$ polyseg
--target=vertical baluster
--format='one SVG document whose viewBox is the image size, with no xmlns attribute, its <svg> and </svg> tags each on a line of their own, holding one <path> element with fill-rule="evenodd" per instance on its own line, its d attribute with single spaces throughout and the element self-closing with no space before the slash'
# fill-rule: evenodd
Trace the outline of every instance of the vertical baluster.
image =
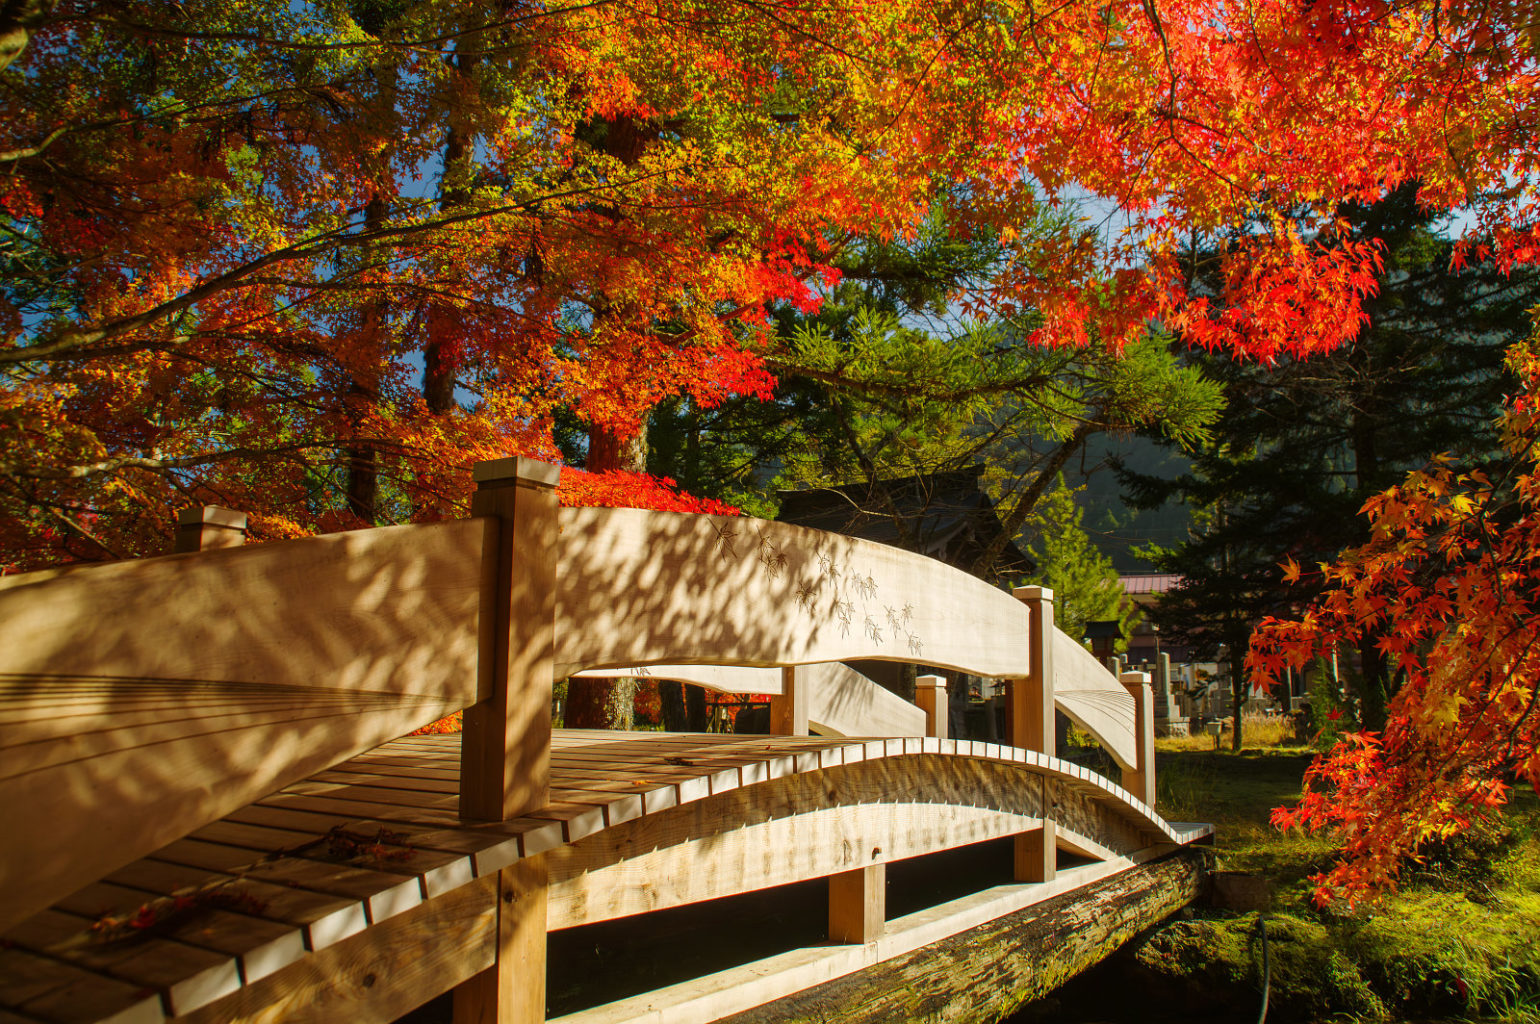
<svg viewBox="0 0 1540 1024">
<path fill-rule="evenodd" d="M 937 675 L 921 675 L 916 678 L 915 704 L 926 713 L 926 736 L 941 739 L 948 739 L 948 697 L 945 677 Z"/>
<path fill-rule="evenodd" d="M 1123 772 L 1122 786 L 1153 810 L 1156 801 L 1154 749 L 1154 704 L 1150 673 L 1136 671 L 1122 673 L 1120 680 L 1135 701 L 1135 745 L 1137 753 L 1137 767 Z"/>
</svg>

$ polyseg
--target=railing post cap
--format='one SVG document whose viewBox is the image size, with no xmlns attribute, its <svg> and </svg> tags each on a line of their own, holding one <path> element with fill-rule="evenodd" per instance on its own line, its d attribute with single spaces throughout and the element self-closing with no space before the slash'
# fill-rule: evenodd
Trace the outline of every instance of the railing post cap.
<svg viewBox="0 0 1540 1024">
<path fill-rule="evenodd" d="M 1014 587 L 1011 594 L 1020 601 L 1040 600 L 1050 602 L 1054 600 L 1054 593 L 1051 588 L 1035 585 Z"/>
<path fill-rule="evenodd" d="M 1151 673 L 1140 671 L 1123 671 L 1119 677 L 1121 682 L 1126 686 L 1137 685 L 1143 685 L 1147 686 L 1151 684 Z"/>
<path fill-rule="evenodd" d="M 210 526 L 240 530 L 246 530 L 248 526 L 248 514 L 216 505 L 203 506 L 181 509 L 178 513 L 177 521 L 179 526 Z"/>
<path fill-rule="evenodd" d="M 562 466 L 522 456 L 517 456 L 500 459 L 480 461 L 473 466 L 472 479 L 479 486 L 515 483 L 545 488 L 555 488 Z"/>
<path fill-rule="evenodd" d="M 916 677 L 916 688 L 945 688 L 946 682 L 946 677 L 939 675 L 920 675 Z"/>
</svg>

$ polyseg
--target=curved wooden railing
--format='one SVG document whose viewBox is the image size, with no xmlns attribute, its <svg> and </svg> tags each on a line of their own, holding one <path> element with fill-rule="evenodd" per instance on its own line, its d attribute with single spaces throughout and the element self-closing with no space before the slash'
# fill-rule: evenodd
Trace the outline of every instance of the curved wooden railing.
<svg viewBox="0 0 1540 1024">
<path fill-rule="evenodd" d="M 540 806 L 547 800 L 551 682 L 572 672 L 651 667 L 722 689 L 772 693 L 775 731 L 944 735 L 944 691 L 922 686 L 922 707 L 910 707 L 838 663 L 858 658 L 913 662 L 1010 680 L 1009 742 L 1052 756 L 1055 704 L 1098 737 L 1124 768 L 1125 788 L 1154 805 L 1148 688 L 1127 690 L 1053 626 L 1051 592 L 1026 587 L 1014 597 L 926 557 L 847 537 L 772 522 L 618 509 L 557 509 L 554 466 L 514 458 L 477 466 L 473 518 L 0 577 L 0 821 L 26 821 L 47 808 L 49 828 L 12 831 L 0 861 L 0 929 L 48 906 L 52 900 L 279 788 L 459 709 L 465 709 L 460 807 L 464 817 L 503 821 Z"/>
</svg>

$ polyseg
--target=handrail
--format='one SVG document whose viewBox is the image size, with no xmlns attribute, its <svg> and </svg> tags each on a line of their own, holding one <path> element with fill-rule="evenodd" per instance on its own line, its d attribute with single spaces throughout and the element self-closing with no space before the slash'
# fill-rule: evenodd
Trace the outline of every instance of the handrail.
<svg viewBox="0 0 1540 1024">
<path fill-rule="evenodd" d="M 1055 627 L 1052 636 L 1054 651 L 1054 698 L 1056 707 L 1093 736 L 1123 769 L 1137 769 L 1139 762 L 1139 753 L 1136 741 L 1136 701 L 1125 686 L 1093 655 L 1062 631 Z"/>
<path fill-rule="evenodd" d="M 548 803 L 552 678 L 572 671 L 654 665 L 734 663 L 781 674 L 784 684 L 732 688 L 776 693 L 771 717 L 782 732 L 805 732 L 810 725 L 848 734 L 881 717 L 880 730 L 922 730 L 926 711 L 894 706 L 836 663 L 855 658 L 912 662 L 1012 680 L 1011 743 L 1052 756 L 1055 702 L 1103 740 L 1148 803 L 1154 800 L 1148 684 L 1123 682 L 1135 708 L 1131 719 L 1105 671 L 1052 626 L 1052 593 L 1028 587 L 1011 597 L 933 559 L 860 540 L 780 523 L 621 509 L 557 509 L 555 467 L 512 458 L 476 466 L 475 519 L 362 531 L 0 578 L 0 690 L 10 698 L 0 737 L 0 820 L 27 820 L 46 806 L 50 828 L 16 830 L 0 859 L 0 928 L 256 798 L 457 709 L 466 709 L 460 811 L 464 817 L 504 821 Z M 186 523 L 195 540 L 224 523 Z"/>
<path fill-rule="evenodd" d="M 7 699 L 0 720 L 0 821 L 27 822 L 46 814 L 47 826 L 10 828 L 0 858 L 0 927 L 281 787 L 477 701 L 478 623 L 486 598 L 483 559 L 489 530 L 483 519 L 338 534 L 277 543 L 0 577 L 0 691 Z"/>
<path fill-rule="evenodd" d="M 928 557 L 863 540 L 773 521 L 610 508 L 561 509 L 555 671 L 558 677 L 585 670 L 662 664 L 723 663 L 767 667 L 867 659 L 922 663 L 980 675 L 1026 675 L 1028 668 L 1027 614 L 1018 602 L 978 579 Z"/>
</svg>

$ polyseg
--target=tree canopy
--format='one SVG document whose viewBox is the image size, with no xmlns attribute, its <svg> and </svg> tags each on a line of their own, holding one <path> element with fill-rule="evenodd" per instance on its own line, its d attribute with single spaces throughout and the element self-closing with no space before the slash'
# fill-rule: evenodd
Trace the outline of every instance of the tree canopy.
<svg viewBox="0 0 1540 1024">
<path fill-rule="evenodd" d="M 843 3 L 474 4 L 456 0 L 192 0 L 177 4 L 42 1 L 8 6 L 0 114 L 5 430 L 0 456 L 11 565 L 154 550 L 168 505 L 210 499 L 250 509 L 263 536 L 444 513 L 463 500 L 463 463 L 509 450 L 548 455 L 555 409 L 618 438 L 637 431 L 642 413 L 673 394 L 709 403 L 771 387 L 762 350 L 767 302 L 817 303 L 836 255 L 856 236 L 909 236 L 939 200 L 959 233 L 978 225 L 1001 239 L 1000 271 L 965 300 L 977 312 L 1037 315 L 1034 343 L 1123 345 L 1158 316 L 1200 343 L 1262 356 L 1326 349 L 1352 335 L 1378 259 L 1375 244 L 1332 231 L 1331 204 L 1417 177 L 1431 203 L 1481 201 L 1500 260 L 1524 256 L 1527 155 L 1506 146 L 1525 116 L 1514 99 L 1532 61 L 1525 42 L 1493 12 L 1466 15 L 1429 7 L 1172 5 Z M 1317 208 L 1314 220 L 1268 221 L 1224 257 L 1224 305 L 1188 293 L 1174 255 L 1183 233 L 1252 219 L 1262 202 Z M 1107 197 L 1123 223 L 1115 234 L 1073 216 L 1034 232 L 1044 207 L 1088 194 Z"/>
<path fill-rule="evenodd" d="M 1337 210 L 1414 182 L 1424 207 L 1466 209 L 1469 233 L 1452 258 L 1508 268 L 1540 254 L 1534 135 L 1538 35 L 1529 3 L 1359 0 L 1180 0 L 932 3 L 917 0 L 570 2 L 435 0 L 20 0 L 0 5 L 0 559 L 9 569 L 162 549 L 174 506 L 212 500 L 251 511 L 260 537 L 452 514 L 464 505 L 468 461 L 512 452 L 551 456 L 558 413 L 586 427 L 592 467 L 602 469 L 657 404 L 682 395 L 703 406 L 771 390 L 769 309 L 778 302 L 815 309 L 836 280 L 835 259 L 859 238 L 908 239 L 941 207 L 951 231 L 992 233 L 1001 255 L 988 280 L 950 299 L 969 314 L 1032 327 L 1021 340 L 1045 347 L 1129 347 L 1156 323 L 1198 347 L 1268 361 L 1328 352 L 1356 336 L 1383 267 L 1383 244 L 1352 232 Z M 1437 761 L 1443 774 L 1411 776 L 1376 813 L 1412 838 L 1382 846 L 1389 857 L 1443 825 L 1418 811 L 1419 792 L 1470 804 L 1506 769 L 1539 780 L 1525 582 L 1530 578 L 1528 404 L 1510 412 L 1515 470 L 1479 478 L 1433 470 L 1373 504 L 1380 546 L 1348 560 L 1301 637 L 1327 623 L 1339 593 L 1413 641 L 1386 653 L 1421 659 L 1421 644 L 1450 643 L 1448 669 L 1402 687 L 1390 720 L 1460 726 L 1416 734 L 1448 746 L 1478 723 L 1508 744 Z M 623 473 L 582 478 L 567 500 L 690 503 L 659 483 Z M 1182 263 L 1193 235 L 1229 236 L 1206 287 L 1196 288 Z M 1388 728 L 1363 744 L 1385 763 L 1414 755 Z M 1384 880 L 1383 864 L 1359 850 L 1357 879 Z"/>
</svg>

